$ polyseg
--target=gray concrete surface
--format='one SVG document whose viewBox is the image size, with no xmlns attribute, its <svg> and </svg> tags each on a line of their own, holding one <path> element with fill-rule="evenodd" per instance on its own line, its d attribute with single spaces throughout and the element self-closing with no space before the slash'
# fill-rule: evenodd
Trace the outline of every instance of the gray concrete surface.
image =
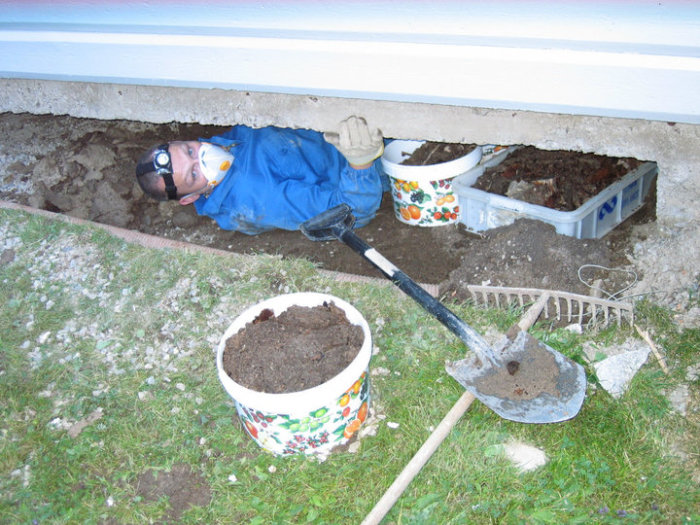
<svg viewBox="0 0 700 525">
<path fill-rule="evenodd" d="M 372 125 L 380 127 L 386 137 L 486 144 L 525 144 L 547 149 L 565 149 L 617 156 L 629 156 L 658 162 L 659 168 L 657 191 L 657 224 L 648 233 L 647 239 L 635 247 L 634 259 L 644 270 L 644 278 L 638 287 L 639 293 L 659 293 L 670 294 L 672 304 L 680 304 L 690 288 L 696 290 L 700 279 L 700 234 L 698 230 L 700 186 L 700 126 L 680 123 L 487 109 L 401 102 L 377 101 L 204 89 L 64 82 L 42 80 L 0 79 L 0 111 L 51 114 L 103 119 L 122 119 L 160 123 L 175 121 L 223 125 L 245 124 L 254 127 L 269 125 L 317 129 L 321 131 L 333 129 L 339 121 L 353 114 L 364 115 Z"/>
</svg>

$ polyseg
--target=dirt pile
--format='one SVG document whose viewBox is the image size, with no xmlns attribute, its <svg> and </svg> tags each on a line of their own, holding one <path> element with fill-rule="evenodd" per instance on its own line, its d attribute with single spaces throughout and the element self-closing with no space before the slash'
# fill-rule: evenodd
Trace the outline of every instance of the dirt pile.
<svg viewBox="0 0 700 525">
<path fill-rule="evenodd" d="M 364 340 L 364 334 L 360 326 L 351 324 L 342 309 L 333 304 L 325 304 L 313 307 L 292 306 L 277 316 L 270 310 L 266 309 L 254 320 L 227 340 L 223 358 L 223 368 L 231 378 L 239 384 L 254 391 L 274 394 L 296 392 L 318 386 L 340 373 L 349 365 L 358 353 Z"/>
</svg>

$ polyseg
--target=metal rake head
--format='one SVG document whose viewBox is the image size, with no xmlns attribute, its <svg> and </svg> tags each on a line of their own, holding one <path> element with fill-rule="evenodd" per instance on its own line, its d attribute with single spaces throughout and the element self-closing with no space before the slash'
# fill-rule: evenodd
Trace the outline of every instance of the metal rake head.
<svg viewBox="0 0 700 525">
<path fill-rule="evenodd" d="M 467 289 L 475 303 L 486 306 L 507 307 L 516 304 L 522 307 L 528 303 L 533 302 L 541 296 L 547 294 L 549 298 L 544 307 L 542 314 L 545 318 L 554 318 L 558 321 L 564 320 L 570 323 L 576 322 L 580 324 L 589 323 L 606 326 L 615 321 L 619 327 L 624 322 L 629 323 L 630 327 L 634 325 L 634 308 L 632 304 L 568 292 L 528 288 L 468 285 Z"/>
</svg>

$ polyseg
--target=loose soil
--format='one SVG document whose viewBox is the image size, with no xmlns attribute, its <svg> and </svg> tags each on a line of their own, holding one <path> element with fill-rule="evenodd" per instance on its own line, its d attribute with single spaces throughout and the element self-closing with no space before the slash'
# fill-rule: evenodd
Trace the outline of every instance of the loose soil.
<svg viewBox="0 0 700 525">
<path fill-rule="evenodd" d="M 293 306 L 276 316 L 271 310 L 265 309 L 251 322 L 227 340 L 223 354 L 223 368 L 235 382 L 254 391 L 277 394 L 301 391 L 320 385 L 344 370 L 358 354 L 364 339 L 364 334 L 360 326 L 351 324 L 343 311 L 334 304 L 325 303 L 314 307 Z"/>
<path fill-rule="evenodd" d="M 431 165 L 450 161 L 464 156 L 472 152 L 478 146 L 474 144 L 444 143 L 430 141 L 423 144 L 413 151 L 411 155 L 399 164 L 403 165 L 420 166 Z"/>
<path fill-rule="evenodd" d="M 533 147 L 522 147 L 507 155 L 505 159 L 496 166 L 487 168 L 474 184 L 474 188 L 533 204 L 543 206 L 561 211 L 574 211 L 582 205 L 641 164 L 636 158 L 616 158 L 578 152 L 541 150 Z"/>
<path fill-rule="evenodd" d="M 206 137 L 225 132 L 229 127 L 172 123 L 160 125 L 128 121 L 106 121 L 68 117 L 4 113 L 0 118 L 0 199 L 167 238 L 240 253 L 265 253 L 306 258 L 324 269 L 383 278 L 373 266 L 338 241 L 314 243 L 300 233 L 280 230 L 252 236 L 221 230 L 211 219 L 198 216 L 192 206 L 181 206 L 176 203 L 157 203 L 145 197 L 134 180 L 135 161 L 147 148 L 167 140 Z M 488 283 L 507 286 L 545 288 L 588 294 L 590 289 L 577 278 L 577 270 L 583 263 L 594 263 L 615 268 L 630 266 L 629 254 L 634 243 L 644 239 L 644 230 L 633 227 L 655 220 L 655 196 L 652 192 L 645 207 L 600 240 L 579 240 L 556 234 L 553 227 L 537 221 L 524 221 L 479 235 L 467 232 L 461 224 L 424 228 L 403 224 L 395 218 L 391 194 L 386 193 L 374 221 L 356 232 L 387 258 L 418 282 L 440 285 L 441 290 L 456 299 L 462 298 L 465 285 Z M 612 292 L 622 286 L 616 273 L 605 273 L 605 289 Z"/>
<path fill-rule="evenodd" d="M 477 389 L 485 394 L 512 400 L 528 400 L 536 398 L 543 394 L 548 394 L 556 398 L 560 397 L 561 393 L 557 387 L 558 368 L 554 356 L 540 346 L 536 339 L 530 339 L 523 350 L 515 354 L 508 354 L 510 360 L 503 367 L 495 367 L 492 372 L 481 377 L 474 383 Z"/>
<path fill-rule="evenodd" d="M 168 508 L 163 519 L 163 523 L 180 523 L 183 513 L 193 506 L 205 507 L 209 505 L 212 495 L 211 488 L 203 476 L 192 471 L 191 467 L 186 464 L 174 464 L 170 472 L 148 470 L 139 477 L 136 487 L 136 494 L 147 503 L 156 502 L 164 496 L 167 498 Z"/>
</svg>

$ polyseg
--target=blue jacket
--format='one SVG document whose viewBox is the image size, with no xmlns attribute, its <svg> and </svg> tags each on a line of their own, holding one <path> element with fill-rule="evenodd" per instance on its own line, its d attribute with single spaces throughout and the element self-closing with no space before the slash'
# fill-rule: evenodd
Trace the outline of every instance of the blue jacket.
<svg viewBox="0 0 700 525">
<path fill-rule="evenodd" d="M 346 203 L 352 208 L 357 227 L 366 225 L 374 216 L 382 199 L 382 185 L 377 161 L 364 170 L 353 170 L 335 147 L 324 140 L 321 133 L 309 130 L 296 130 L 270 127 L 254 129 L 243 126 L 237 126 L 222 135 L 203 140 L 226 147 L 235 146 L 230 149 L 235 158 L 232 166 L 224 179 L 209 195 L 200 197 L 194 204 L 198 214 L 211 217 L 225 230 L 235 230 L 251 235 L 274 229 L 297 230 L 301 223 L 338 204 Z"/>
</svg>

